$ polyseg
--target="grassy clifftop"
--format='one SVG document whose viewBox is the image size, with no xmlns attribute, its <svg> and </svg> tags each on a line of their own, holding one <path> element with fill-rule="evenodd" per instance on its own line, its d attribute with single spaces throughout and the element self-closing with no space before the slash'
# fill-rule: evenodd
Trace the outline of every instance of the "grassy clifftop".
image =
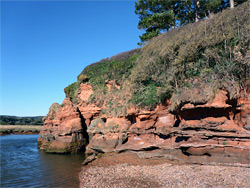
<svg viewBox="0 0 250 188">
<path fill-rule="evenodd" d="M 79 102 L 79 98 L 77 98 L 77 90 L 82 82 L 92 85 L 94 93 L 91 97 L 90 102 L 96 103 L 97 105 L 104 106 L 103 113 L 107 113 L 115 116 L 121 114 L 126 113 L 126 107 L 130 105 L 135 105 L 142 108 L 153 108 L 158 104 L 165 103 L 166 99 L 171 99 L 171 110 L 174 110 L 183 103 L 187 102 L 182 95 L 186 91 L 196 88 L 200 88 L 201 92 L 205 92 L 203 99 L 187 99 L 194 103 L 201 103 L 206 101 L 213 96 L 216 89 L 223 88 L 228 90 L 230 99 L 238 97 L 241 88 L 249 89 L 250 83 L 250 50 L 249 46 L 250 40 L 250 2 L 247 2 L 233 9 L 229 9 L 215 15 L 211 18 L 192 24 L 186 25 L 165 33 L 153 39 L 142 48 L 119 54 L 111 58 L 105 59 L 86 67 L 78 77 L 78 81 L 64 89 L 67 96 L 74 102 Z M 108 90 L 107 83 L 111 84 L 112 88 Z M 116 86 L 121 86 L 118 90 Z"/>
<path fill-rule="evenodd" d="M 175 94 L 172 100 L 173 107 L 182 103 L 181 94 L 184 88 L 199 88 L 210 87 L 211 98 L 214 90 L 218 88 L 226 88 L 229 92 L 230 98 L 234 98 L 238 96 L 240 87 L 245 89 L 247 84 L 249 84 L 250 66 L 250 51 L 249 47 L 250 39 L 250 3 L 248 2 L 232 10 L 226 10 L 216 15 L 212 18 L 201 21 L 202 22 L 187 25 L 166 33 L 154 39 L 142 49 L 142 53 L 136 64 L 130 76 L 134 89 L 134 94 L 142 95 L 141 89 L 147 90 L 155 86 L 158 86 L 157 92 L 160 98 L 170 97 Z M 193 100 L 198 103 L 202 102 Z"/>
</svg>

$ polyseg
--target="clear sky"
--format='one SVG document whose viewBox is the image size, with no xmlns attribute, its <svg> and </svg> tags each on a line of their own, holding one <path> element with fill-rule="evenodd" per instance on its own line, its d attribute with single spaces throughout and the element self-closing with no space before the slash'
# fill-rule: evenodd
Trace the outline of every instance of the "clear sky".
<svg viewBox="0 0 250 188">
<path fill-rule="evenodd" d="M 96 1 L 47 1 L 9 1 L 5 0 L 1 2 L 1 88 L 0 115 L 6 115 L 29 116 L 46 115 L 51 104 L 55 102 L 61 103 L 65 97 L 64 88 L 75 81 L 78 74 L 88 65 L 101 59 L 112 56 L 121 52 L 130 50 L 138 47 L 139 36 L 143 31 L 137 29 L 137 24 L 139 20 L 138 16 L 134 14 L 135 1 L 106 1 L 102 0 Z"/>
</svg>

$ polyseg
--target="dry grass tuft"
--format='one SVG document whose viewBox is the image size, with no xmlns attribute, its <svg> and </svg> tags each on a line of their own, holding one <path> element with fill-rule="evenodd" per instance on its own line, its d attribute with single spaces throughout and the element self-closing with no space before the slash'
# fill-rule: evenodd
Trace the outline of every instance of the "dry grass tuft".
<svg viewBox="0 0 250 188">
<path fill-rule="evenodd" d="M 19 133 L 39 133 L 43 128 L 43 126 L 31 125 L 0 125 L 0 133 L 4 134 Z"/>
</svg>

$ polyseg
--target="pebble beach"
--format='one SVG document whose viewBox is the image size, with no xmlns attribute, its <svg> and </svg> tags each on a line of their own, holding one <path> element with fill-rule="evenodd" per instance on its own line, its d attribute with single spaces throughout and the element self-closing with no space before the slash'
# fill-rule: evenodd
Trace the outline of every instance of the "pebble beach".
<svg viewBox="0 0 250 188">
<path fill-rule="evenodd" d="M 108 163 L 107 160 L 112 160 L 112 156 L 109 156 L 100 160 L 98 160 L 91 164 L 83 167 L 80 176 L 80 188 L 94 187 L 103 188 L 133 188 L 137 187 L 139 188 L 148 187 L 159 188 L 163 187 L 184 188 L 193 188 L 224 187 L 229 188 L 231 187 L 250 188 L 250 167 L 221 166 L 183 164 L 169 163 L 160 159 L 156 160 L 142 160 L 138 159 L 132 155 L 128 157 L 123 156 L 113 156 L 113 162 Z"/>
</svg>

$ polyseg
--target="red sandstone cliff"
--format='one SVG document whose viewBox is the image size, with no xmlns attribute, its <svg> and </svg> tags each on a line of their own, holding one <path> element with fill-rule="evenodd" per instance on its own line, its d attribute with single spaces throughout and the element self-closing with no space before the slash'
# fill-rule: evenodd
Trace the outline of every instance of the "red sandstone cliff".
<svg viewBox="0 0 250 188">
<path fill-rule="evenodd" d="M 249 11 L 250 3 L 247 2 L 232 10 L 226 10 L 210 19 L 203 20 L 195 24 L 188 24 L 154 38 L 142 48 L 128 51 L 87 66 L 79 75 L 76 82 L 65 88 L 66 98 L 62 105 L 53 104 L 44 120 L 44 130 L 40 132 L 41 137 L 38 141 L 39 147 L 47 152 L 66 153 L 84 151 L 89 154 L 93 153 L 122 152 L 128 150 L 143 153 L 149 157 L 156 156 L 176 160 L 204 163 L 216 162 L 235 163 L 250 163 L 250 52 L 249 48 L 250 40 L 250 29 Z"/>
<path fill-rule="evenodd" d="M 94 153 L 121 152 L 129 150 L 136 151 L 152 151 L 154 155 L 166 157 L 172 159 L 183 160 L 193 162 L 233 162 L 250 163 L 250 93 L 244 95 L 236 100 L 229 100 L 226 90 L 218 90 L 213 100 L 197 105 L 187 102 L 178 109 L 173 112 L 169 112 L 168 107 L 172 104 L 157 106 L 154 111 L 141 110 L 134 108 L 127 109 L 126 116 L 110 117 L 100 114 L 101 109 L 93 104 L 88 104 L 87 101 L 92 93 L 91 85 L 81 84 L 81 89 L 78 95 L 82 100 L 82 102 L 74 105 L 67 97 L 64 101 L 62 105 L 56 104 L 52 105 L 48 114 L 44 120 L 44 129 L 40 132 L 39 145 L 40 149 L 43 149 L 48 152 L 54 152 L 59 153 L 84 151 L 85 147 L 88 154 Z M 194 95 L 199 98 L 199 92 L 186 92 L 186 95 Z"/>
</svg>

